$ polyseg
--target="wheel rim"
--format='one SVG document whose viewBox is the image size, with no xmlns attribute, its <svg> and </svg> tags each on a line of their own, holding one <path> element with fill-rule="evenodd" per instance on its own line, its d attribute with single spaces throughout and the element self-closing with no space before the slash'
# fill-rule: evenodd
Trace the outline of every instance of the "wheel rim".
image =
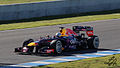
<svg viewBox="0 0 120 68">
<path fill-rule="evenodd" d="M 95 37 L 93 42 L 94 46 L 94 48 L 98 48 L 99 46 L 99 38 L 97 37 Z"/>
<path fill-rule="evenodd" d="M 56 44 L 56 51 L 57 53 L 61 53 L 62 51 L 62 43 L 59 41 L 57 41 Z"/>
</svg>

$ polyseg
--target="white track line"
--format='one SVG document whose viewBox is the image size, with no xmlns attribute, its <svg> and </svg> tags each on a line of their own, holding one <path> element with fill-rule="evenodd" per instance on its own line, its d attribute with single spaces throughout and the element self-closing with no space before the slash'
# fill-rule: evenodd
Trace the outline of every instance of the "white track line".
<svg viewBox="0 0 120 68">
<path fill-rule="evenodd" d="M 67 59 L 59 58 L 55 58 L 57 59 L 52 59 L 50 60 L 54 60 L 65 61 L 74 61 L 74 59 Z"/>
<path fill-rule="evenodd" d="M 47 64 L 54 64 L 56 62 L 46 62 L 40 61 L 36 61 L 34 62 L 29 62 L 32 63 L 36 63 Z"/>
<path fill-rule="evenodd" d="M 105 56 L 110 55 L 112 54 L 105 54 L 95 53 L 91 53 L 94 55 L 100 55 Z"/>
<path fill-rule="evenodd" d="M 92 58 L 94 57 L 84 56 L 76 55 L 76 57 L 78 57 L 81 58 L 79 57 L 84 58 Z"/>
<path fill-rule="evenodd" d="M 9 68 L 16 67 L 32 67 L 34 66 L 22 65 L 10 65 L 8 66 L 13 66 Z"/>
</svg>

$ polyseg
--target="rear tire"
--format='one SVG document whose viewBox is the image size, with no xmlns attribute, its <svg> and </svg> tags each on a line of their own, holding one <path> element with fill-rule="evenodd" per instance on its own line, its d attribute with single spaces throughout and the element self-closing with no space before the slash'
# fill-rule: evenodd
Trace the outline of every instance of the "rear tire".
<svg viewBox="0 0 120 68">
<path fill-rule="evenodd" d="M 91 49 L 98 49 L 99 45 L 99 37 L 94 35 L 93 37 L 92 35 L 90 39 L 88 39 L 88 48 Z"/>
<path fill-rule="evenodd" d="M 84 49 L 88 49 L 87 40 L 88 39 L 83 38 L 85 39 L 80 40 L 83 42 L 79 42 L 78 46 L 77 44 L 77 49 L 79 50 Z"/>
</svg>

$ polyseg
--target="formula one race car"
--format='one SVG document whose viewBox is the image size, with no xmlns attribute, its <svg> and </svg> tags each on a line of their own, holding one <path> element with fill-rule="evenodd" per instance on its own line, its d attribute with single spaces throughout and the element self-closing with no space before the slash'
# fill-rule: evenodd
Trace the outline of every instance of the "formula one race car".
<svg viewBox="0 0 120 68">
<path fill-rule="evenodd" d="M 30 53 L 42 54 L 40 53 L 49 54 L 60 54 L 64 51 L 66 50 L 81 49 L 81 48 L 88 49 L 97 49 L 99 46 L 99 40 L 98 36 L 94 35 L 93 32 L 93 27 L 89 26 L 73 26 L 72 30 L 68 28 L 62 27 L 60 27 L 60 31 L 58 33 L 57 32 L 55 36 L 51 37 L 49 35 L 46 37 L 41 37 L 36 41 L 32 40 L 34 39 L 29 39 L 24 41 L 22 47 L 15 48 L 15 52 L 23 53 L 32 54 Z"/>
</svg>

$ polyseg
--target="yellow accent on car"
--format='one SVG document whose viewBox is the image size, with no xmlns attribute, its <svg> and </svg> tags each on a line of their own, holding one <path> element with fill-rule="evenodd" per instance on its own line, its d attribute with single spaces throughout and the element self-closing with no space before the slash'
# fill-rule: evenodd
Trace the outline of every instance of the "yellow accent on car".
<svg viewBox="0 0 120 68">
<path fill-rule="evenodd" d="M 61 36 L 69 36 L 67 35 L 66 34 L 66 29 L 62 29 L 62 32 L 60 32 L 61 34 Z"/>
<path fill-rule="evenodd" d="M 32 43 L 30 43 L 26 46 L 36 46 L 36 45 L 33 41 Z"/>
</svg>

